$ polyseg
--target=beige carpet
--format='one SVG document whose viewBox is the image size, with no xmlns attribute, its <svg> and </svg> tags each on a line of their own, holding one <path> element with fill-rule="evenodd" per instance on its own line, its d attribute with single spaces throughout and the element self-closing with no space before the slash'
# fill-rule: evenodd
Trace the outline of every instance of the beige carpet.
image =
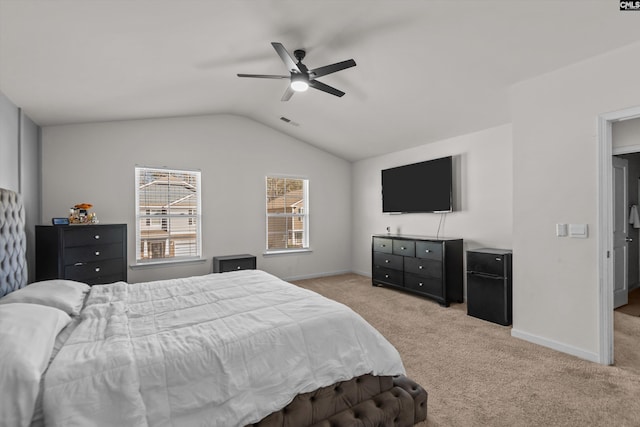
<svg viewBox="0 0 640 427">
<path fill-rule="evenodd" d="M 640 288 L 636 289 L 628 293 L 628 304 L 618 308 L 616 311 L 630 315 L 635 316 L 640 316 Z"/>
<path fill-rule="evenodd" d="M 423 386 L 429 393 L 427 422 L 419 425 L 428 427 L 469 426 L 640 426 L 640 318 L 614 312 L 616 366 L 603 366 L 511 337 L 509 328 L 468 316 L 465 304 L 453 304 L 447 309 L 430 300 L 387 288 L 372 287 L 369 278 L 348 274 L 326 278 L 303 280 L 295 283 L 350 306 L 381 332 L 400 352 L 408 375 Z"/>
</svg>

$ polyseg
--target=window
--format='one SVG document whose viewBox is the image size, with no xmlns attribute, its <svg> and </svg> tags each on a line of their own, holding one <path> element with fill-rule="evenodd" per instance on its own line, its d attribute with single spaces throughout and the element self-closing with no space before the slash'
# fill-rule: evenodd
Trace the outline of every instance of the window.
<svg viewBox="0 0 640 427">
<path fill-rule="evenodd" d="M 136 191 L 136 261 L 141 262 L 174 261 L 201 258 L 201 202 L 200 189 L 201 183 L 199 171 L 188 171 L 157 168 L 135 167 Z"/>
<path fill-rule="evenodd" d="M 266 245 L 268 251 L 292 250 L 305 249 L 309 248 L 309 220 L 308 197 L 308 180 L 300 178 L 266 177 L 266 192 L 267 240 Z"/>
</svg>

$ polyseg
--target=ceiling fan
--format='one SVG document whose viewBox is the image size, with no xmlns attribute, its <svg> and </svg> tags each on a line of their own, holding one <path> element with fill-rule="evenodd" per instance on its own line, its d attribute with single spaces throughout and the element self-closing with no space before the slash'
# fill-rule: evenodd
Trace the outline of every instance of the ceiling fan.
<svg viewBox="0 0 640 427">
<path fill-rule="evenodd" d="M 294 57 L 298 60 L 297 64 L 294 59 L 284 47 L 281 43 L 271 42 L 272 45 L 290 72 L 290 76 L 282 75 L 242 74 L 237 74 L 238 77 L 262 78 L 275 79 L 290 79 L 290 83 L 282 96 L 281 101 L 288 101 L 295 92 L 300 92 L 305 91 L 310 87 L 340 97 L 346 93 L 335 88 L 316 80 L 319 77 L 327 75 L 356 65 L 355 61 L 352 59 L 309 70 L 302 62 L 306 54 L 304 50 L 299 49 L 294 51 Z"/>
</svg>

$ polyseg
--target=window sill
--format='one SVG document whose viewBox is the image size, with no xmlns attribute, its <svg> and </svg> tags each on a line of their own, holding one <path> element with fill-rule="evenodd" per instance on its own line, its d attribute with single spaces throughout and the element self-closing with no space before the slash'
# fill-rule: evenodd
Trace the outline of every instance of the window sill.
<svg viewBox="0 0 640 427">
<path fill-rule="evenodd" d="M 306 248 L 302 249 L 295 249 L 273 250 L 263 252 L 264 257 L 265 256 L 280 255 L 288 255 L 304 253 L 310 253 L 313 251 L 309 248 Z"/>
<path fill-rule="evenodd" d="M 160 261 L 142 262 L 128 265 L 132 269 L 142 269 L 146 268 L 167 266 L 168 267 L 177 264 L 196 263 L 200 263 L 204 262 L 208 260 L 207 258 L 192 258 L 190 259 L 186 259 L 168 260 Z"/>
</svg>

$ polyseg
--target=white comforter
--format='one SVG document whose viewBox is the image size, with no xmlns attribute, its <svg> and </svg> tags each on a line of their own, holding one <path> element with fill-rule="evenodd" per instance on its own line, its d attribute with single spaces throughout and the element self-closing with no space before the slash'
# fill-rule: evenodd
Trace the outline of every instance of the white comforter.
<svg viewBox="0 0 640 427">
<path fill-rule="evenodd" d="M 257 270 L 235 272 L 137 284 L 118 283 L 93 287 L 81 315 L 82 319 L 50 366 L 45 378 L 43 401 L 46 426 L 242 426 L 259 420 L 289 403 L 296 394 L 306 392 L 363 374 L 392 375 L 405 373 L 398 352 L 382 335 L 346 306 Z"/>
</svg>

